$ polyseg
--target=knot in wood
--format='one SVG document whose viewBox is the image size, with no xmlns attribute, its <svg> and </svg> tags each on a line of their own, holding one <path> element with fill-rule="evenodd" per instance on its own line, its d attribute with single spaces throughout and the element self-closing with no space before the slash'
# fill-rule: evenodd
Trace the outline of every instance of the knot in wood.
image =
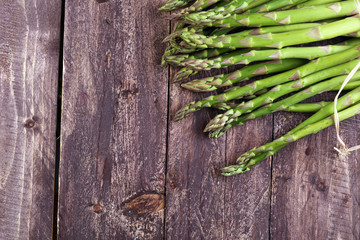
<svg viewBox="0 0 360 240">
<path fill-rule="evenodd" d="M 35 121 L 31 119 L 29 119 L 25 122 L 24 127 L 29 128 L 33 128 L 35 125 Z"/>
</svg>

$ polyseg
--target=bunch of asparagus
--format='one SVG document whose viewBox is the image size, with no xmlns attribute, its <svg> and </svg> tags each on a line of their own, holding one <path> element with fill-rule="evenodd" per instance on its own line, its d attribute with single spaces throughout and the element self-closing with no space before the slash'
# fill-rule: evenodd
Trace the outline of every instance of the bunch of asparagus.
<svg viewBox="0 0 360 240">
<path fill-rule="evenodd" d="M 348 74 L 360 61 L 360 17 L 356 2 L 352 0 L 342 1 L 334 0 L 169 0 L 160 10 L 173 11 L 171 17 L 175 22 L 175 30 L 164 40 L 170 43 L 162 58 L 162 65 L 169 64 L 181 68 L 175 75 L 173 82 L 183 81 L 181 86 L 194 92 L 209 92 L 225 88 L 201 100 L 190 102 L 176 113 L 175 120 L 179 120 L 205 107 L 219 109 L 225 111 L 209 121 L 204 131 L 209 133 L 209 137 L 219 137 L 232 127 L 277 111 L 312 112 L 312 116 L 280 138 L 242 154 L 237 160 L 236 164 L 222 169 L 222 175 L 229 176 L 249 171 L 252 167 L 290 143 L 334 124 L 334 102 L 299 103 L 324 91 L 338 91 Z M 348 92 L 339 98 L 337 106 L 340 121 L 360 113 L 360 72 L 357 72 L 345 88 Z M 242 67 L 235 71 L 209 77 L 183 82 L 189 77 L 203 71 L 221 68 L 225 69 L 236 64 Z"/>
</svg>

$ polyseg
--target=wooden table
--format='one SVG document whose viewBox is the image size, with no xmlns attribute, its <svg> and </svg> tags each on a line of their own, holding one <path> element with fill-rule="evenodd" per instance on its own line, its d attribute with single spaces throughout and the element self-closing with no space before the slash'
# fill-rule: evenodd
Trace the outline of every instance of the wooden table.
<svg viewBox="0 0 360 240">
<path fill-rule="evenodd" d="M 228 178 L 218 175 L 216 169 L 234 162 L 237 156 L 253 147 L 274 139 L 307 117 L 303 114 L 277 113 L 233 129 L 223 138 L 211 139 L 201 132 L 206 123 L 216 112 L 204 110 L 180 122 L 172 122 L 175 111 L 184 104 L 203 95 L 190 93 L 169 82 L 173 71 L 160 67 L 161 56 L 166 46 L 162 41 L 170 29 L 169 14 L 157 10 L 164 1 L 146 0 L 137 1 L 123 0 L 51 0 L 1 0 L 0 17 L 0 239 L 49 239 L 53 236 L 59 239 L 223 239 L 360 239 L 360 222 L 359 153 L 352 153 L 347 157 L 339 157 L 332 148 L 337 145 L 333 127 L 303 139 L 287 147 L 246 174 Z M 359 116 L 341 123 L 341 134 L 348 145 L 360 143 Z"/>
</svg>

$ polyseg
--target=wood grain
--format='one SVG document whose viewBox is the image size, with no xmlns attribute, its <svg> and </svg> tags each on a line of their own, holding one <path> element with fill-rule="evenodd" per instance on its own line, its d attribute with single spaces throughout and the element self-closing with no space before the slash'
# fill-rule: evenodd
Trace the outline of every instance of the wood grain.
<svg viewBox="0 0 360 240">
<path fill-rule="evenodd" d="M 224 217 L 225 221 L 224 230 L 226 234 L 224 239 L 252 239 L 257 240 L 264 239 L 269 240 L 269 234 L 270 198 L 271 170 L 271 160 L 267 159 L 255 167 L 249 172 L 232 177 L 223 177 L 226 183 L 224 191 L 225 193 L 225 213 Z M 259 146 L 272 140 L 272 116 L 266 116 L 266 117 L 248 122 L 244 125 L 235 127 L 227 132 L 227 136 L 226 161 L 226 165 L 235 164 L 237 157 L 256 146 Z"/>
<path fill-rule="evenodd" d="M 169 24 L 165 14 L 158 12 L 161 2 L 148 0 L 140 1 L 88 1 L 76 0 L 66 2 L 64 50 L 64 71 L 60 181 L 59 210 L 59 239 L 161 239 L 163 235 L 163 199 L 165 176 L 168 78 L 168 69 L 160 67 L 161 56 L 165 46 L 162 41 L 168 32 Z"/>
<path fill-rule="evenodd" d="M 271 220 L 271 239 L 359 239 L 359 222 L 360 212 L 358 199 L 360 192 L 358 187 L 359 169 L 358 153 L 352 153 L 347 157 L 338 156 L 333 147 L 337 145 L 334 126 L 313 135 L 306 137 L 285 148 L 274 157 L 273 166 L 273 190 Z M 277 113 L 275 119 L 275 136 L 278 136 L 296 125 L 305 116 L 298 114 L 291 114 Z M 341 133 L 345 142 L 351 146 L 359 143 L 360 137 L 358 131 L 353 131 L 359 124 L 359 118 L 356 117 L 345 121 L 341 125 Z"/>
<path fill-rule="evenodd" d="M 24 1 L 14 1 L 6 0 L 1 2 L 0 15 L 0 152 L 0 239 L 51 239 L 52 233 L 53 198 L 54 182 L 56 113 L 60 33 L 61 1 L 57 0 L 53 1 L 38 0 Z"/>
<path fill-rule="evenodd" d="M 251 173 L 229 178 L 221 176 L 218 171 L 222 167 L 234 162 L 237 155 L 256 145 L 272 139 L 272 124 L 265 124 L 272 121 L 272 116 L 251 122 L 245 126 L 232 129 L 228 134 L 217 139 L 209 139 L 207 135 L 202 132 L 207 122 L 219 112 L 209 109 L 204 109 L 178 122 L 170 121 L 169 130 L 167 174 L 166 211 L 166 239 L 268 239 L 270 202 L 269 194 L 271 169 L 270 162 L 264 163 Z M 210 94 L 197 94 L 184 90 L 177 84 L 171 84 L 170 91 L 170 119 L 180 107 L 194 100 L 203 98 Z M 203 72 L 197 77 L 206 77 L 215 73 Z"/>
<path fill-rule="evenodd" d="M 168 154 L 167 171 L 166 214 L 166 239 L 222 239 L 223 235 L 222 226 L 224 226 L 224 183 L 222 177 L 217 174 L 216 170 L 224 164 L 225 160 L 225 139 L 210 139 L 202 131 L 206 124 L 206 119 L 210 119 L 209 111 L 204 110 L 193 114 L 187 118 L 178 122 L 170 121 L 169 128 Z M 199 99 L 205 95 L 199 94 L 194 94 L 181 88 L 178 84 L 171 84 L 170 91 L 170 120 L 174 116 L 175 112 L 182 106 L 196 98 Z"/>
</svg>

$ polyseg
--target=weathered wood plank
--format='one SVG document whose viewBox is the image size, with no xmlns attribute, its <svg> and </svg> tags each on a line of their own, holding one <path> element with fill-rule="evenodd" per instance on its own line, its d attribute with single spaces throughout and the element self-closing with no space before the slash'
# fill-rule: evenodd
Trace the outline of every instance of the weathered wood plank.
<svg viewBox="0 0 360 240">
<path fill-rule="evenodd" d="M 224 190 L 225 183 L 222 177 L 217 174 L 216 170 L 225 164 L 225 139 L 210 139 L 202 131 L 206 124 L 206 119 L 210 119 L 209 111 L 204 110 L 178 122 L 171 121 L 169 125 L 168 157 L 167 168 L 166 215 L 166 239 L 223 239 L 224 235 L 223 231 L 224 221 L 223 217 L 224 211 Z M 188 103 L 194 100 L 195 96 L 199 99 L 205 95 L 199 94 L 194 94 L 183 89 L 177 84 L 171 84 L 170 93 L 170 118 L 174 116 L 175 112 L 183 105 Z"/>
<path fill-rule="evenodd" d="M 268 239 L 270 202 L 269 198 L 270 178 L 270 162 L 264 163 L 250 174 L 228 178 L 219 175 L 217 170 L 222 167 L 235 161 L 237 155 L 258 144 L 271 139 L 272 135 L 272 124 L 264 124 L 272 121 L 272 117 L 251 122 L 244 126 L 232 129 L 228 134 L 217 139 L 209 139 L 207 135 L 202 132 L 208 120 L 215 116 L 216 112 L 205 109 L 177 122 L 170 121 L 169 133 L 167 175 L 166 210 L 166 239 Z M 204 98 L 205 94 L 194 94 L 183 89 L 177 84 L 171 84 L 170 93 L 170 117 L 174 116 L 175 112 L 182 106 L 196 99 Z M 204 77 L 211 73 L 203 73 Z"/>
<path fill-rule="evenodd" d="M 52 233 L 53 198 L 55 162 L 56 120 L 56 113 L 60 32 L 61 0 L 51 1 L 40 0 L 20 1 L 5 0 L 1 1 L 0 16 L 0 139 L 0 239 L 51 239 Z"/>
<path fill-rule="evenodd" d="M 166 138 L 167 115 L 168 69 L 160 67 L 160 61 L 165 45 L 161 42 L 168 32 L 168 23 L 166 15 L 158 12 L 161 2 L 148 0 L 140 1 L 77 1 L 66 1 L 64 52 L 64 71 L 60 181 L 59 210 L 59 239 L 161 239 L 163 235 L 163 196 L 165 180 Z"/>
<path fill-rule="evenodd" d="M 269 239 L 270 194 L 271 174 L 271 161 L 268 159 L 256 166 L 249 172 L 224 179 L 226 181 L 225 192 L 225 224 L 224 228 L 226 232 L 225 239 L 252 239 L 256 240 L 265 239 Z M 272 116 L 269 116 L 251 121 L 241 126 L 235 127 L 227 132 L 226 165 L 234 164 L 238 156 L 256 146 L 261 145 L 272 140 Z"/>
<path fill-rule="evenodd" d="M 360 239 L 359 226 L 360 210 L 358 198 L 360 194 L 358 181 L 359 177 L 359 153 L 352 153 L 347 157 L 340 157 L 333 149 L 336 144 L 335 128 L 331 127 L 316 134 L 302 139 L 280 151 L 274 158 L 273 165 L 273 190 L 271 220 L 271 239 Z M 276 126 L 275 133 L 277 137 L 293 127 L 306 117 L 300 114 L 277 113 L 275 119 Z M 352 146 L 359 143 L 360 135 L 355 129 L 359 124 L 359 117 L 344 121 L 341 125 L 341 135 L 346 143 Z"/>
</svg>

